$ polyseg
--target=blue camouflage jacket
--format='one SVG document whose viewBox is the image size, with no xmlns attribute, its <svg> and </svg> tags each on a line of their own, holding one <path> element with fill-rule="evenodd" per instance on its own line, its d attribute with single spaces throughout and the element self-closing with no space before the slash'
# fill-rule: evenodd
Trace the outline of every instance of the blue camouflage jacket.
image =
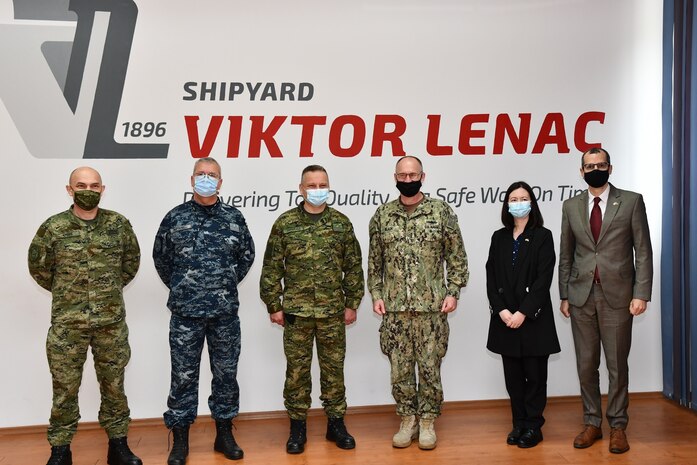
<svg viewBox="0 0 697 465">
<path fill-rule="evenodd" d="M 185 317 L 211 317 L 237 313 L 239 304 L 237 287 L 249 271 L 255 256 L 254 244 L 244 218 L 239 210 L 220 201 L 211 206 L 203 206 L 191 200 L 176 207 L 167 213 L 161 223 L 154 242 L 153 254 L 154 264 L 161 279 L 170 290 L 167 306 L 172 312 Z"/>
</svg>

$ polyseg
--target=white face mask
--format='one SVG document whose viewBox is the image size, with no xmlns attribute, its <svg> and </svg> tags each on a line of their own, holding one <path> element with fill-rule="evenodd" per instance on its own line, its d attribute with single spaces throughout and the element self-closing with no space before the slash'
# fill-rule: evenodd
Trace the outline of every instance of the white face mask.
<svg viewBox="0 0 697 465">
<path fill-rule="evenodd" d="M 520 218 L 526 217 L 530 213 L 531 209 L 531 201 L 521 201 L 519 202 L 509 202 L 508 207 L 508 211 L 513 217 Z"/>
<path fill-rule="evenodd" d="M 203 174 L 195 177 L 194 180 L 194 191 L 202 197 L 210 197 L 216 194 L 217 190 L 218 180 L 207 175 Z"/>
<path fill-rule="evenodd" d="M 315 206 L 320 206 L 326 202 L 328 198 L 329 192 L 329 188 L 323 188 L 319 189 L 307 189 L 306 191 L 307 197 L 307 201 L 311 204 Z"/>
</svg>

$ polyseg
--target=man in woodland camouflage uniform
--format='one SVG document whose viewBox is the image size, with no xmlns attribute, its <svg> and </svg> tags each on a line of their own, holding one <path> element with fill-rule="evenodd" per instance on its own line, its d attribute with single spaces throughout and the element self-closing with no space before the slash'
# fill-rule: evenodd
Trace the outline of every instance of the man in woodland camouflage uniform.
<svg viewBox="0 0 697 465">
<path fill-rule="evenodd" d="M 374 312 L 383 317 L 380 329 L 381 350 L 390 359 L 392 392 L 397 404 L 397 412 L 402 419 L 399 431 L 393 437 L 393 447 L 408 447 L 418 434 L 420 448 L 428 450 L 436 447 L 434 420 L 439 415 L 443 396 L 440 372 L 441 359 L 446 353 L 449 334 L 447 315 L 456 308 L 461 288 L 466 285 L 468 277 L 467 259 L 456 215 L 445 202 L 427 197 L 420 191 L 425 176 L 420 159 L 408 156 L 397 161 L 395 177 L 400 198 L 379 207 L 369 223 L 370 243 L 368 270 L 368 288 L 372 295 Z M 417 385 L 414 365 L 418 365 L 419 381 Z M 447 270 L 447 282 L 444 270 L 444 263 Z"/>
<path fill-rule="evenodd" d="M 347 432 L 344 422 L 346 404 L 344 378 L 344 364 L 346 345 L 346 326 L 356 321 L 356 311 L 364 294 L 364 279 L 361 264 L 361 252 L 350 219 L 326 204 L 329 193 L 329 182 L 326 170 L 319 165 L 310 165 L 303 170 L 299 188 L 304 200 L 299 206 L 282 214 L 273 225 L 265 252 L 260 284 L 261 297 L 267 307 L 272 322 L 284 326 L 284 348 L 287 364 L 284 398 L 290 421 L 290 434 L 286 449 L 289 454 L 303 453 L 306 440 L 306 415 L 311 403 L 311 366 L 314 340 L 316 340 L 320 371 L 321 398 L 328 420 L 326 437 L 342 449 L 354 449 L 356 440 Z"/>
<path fill-rule="evenodd" d="M 86 166 L 72 171 L 66 188 L 74 203 L 68 210 L 51 217 L 40 226 L 30 246 L 28 261 L 30 274 L 38 284 L 52 293 L 51 327 L 48 332 L 46 350 L 53 383 L 53 401 L 47 438 L 53 449 L 48 465 L 72 465 L 70 445 L 79 421 L 78 395 L 87 349 L 91 346 L 101 397 L 99 422 L 109 436 L 108 461 L 109 465 L 141 465 L 142 461 L 132 453 L 127 444 L 127 435 L 130 413 L 124 389 L 124 370 L 130 358 L 123 292 L 123 288 L 134 278 L 140 263 L 139 245 L 128 219 L 115 212 L 97 207 L 104 188 L 99 172 Z"/>
<path fill-rule="evenodd" d="M 169 340 L 171 357 L 171 383 L 167 410 L 164 415 L 165 424 L 173 433 L 173 446 L 168 459 L 168 465 L 184 465 L 189 451 L 189 428 L 197 416 L 200 363 L 204 339 L 207 343 L 213 377 L 211 395 L 208 400 L 209 407 L 216 424 L 215 450 L 232 460 L 242 459 L 243 453 L 232 433 L 232 419 L 237 416 L 239 409 L 239 388 L 236 377 L 241 345 L 238 311 L 239 303 L 237 287 L 247 274 L 254 260 L 254 244 L 243 216 L 236 208 L 223 203 L 217 195 L 222 184 L 221 169 L 217 161 L 211 158 L 202 158 L 195 163 L 191 182 L 194 192 L 193 199 L 176 207 L 166 214 L 156 235 L 153 251 L 153 258 L 158 274 L 170 291 L 167 305 L 171 312 Z"/>
</svg>

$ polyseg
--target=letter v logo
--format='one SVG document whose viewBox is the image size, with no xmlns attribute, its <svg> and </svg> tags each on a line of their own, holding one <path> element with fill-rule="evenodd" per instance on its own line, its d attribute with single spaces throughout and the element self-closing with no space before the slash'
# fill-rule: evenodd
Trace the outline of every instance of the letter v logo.
<svg viewBox="0 0 697 465">
<path fill-rule="evenodd" d="M 37 158 L 104 158 L 109 159 L 140 158 L 167 158 L 169 144 L 118 143 L 113 139 L 121 102 L 138 10 L 133 0 L 13 0 L 14 21 L 0 23 L 0 59 L 3 71 L 0 75 L 0 96 L 30 153 Z"/>
</svg>

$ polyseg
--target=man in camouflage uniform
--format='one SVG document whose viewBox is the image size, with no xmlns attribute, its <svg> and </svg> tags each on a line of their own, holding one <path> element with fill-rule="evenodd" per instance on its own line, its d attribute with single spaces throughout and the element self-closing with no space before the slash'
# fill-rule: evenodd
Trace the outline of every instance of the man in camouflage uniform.
<svg viewBox="0 0 697 465">
<path fill-rule="evenodd" d="M 345 326 L 356 321 L 356 311 L 364 294 L 364 279 L 361 264 L 361 252 L 350 219 L 326 204 L 329 188 L 328 174 L 322 166 L 310 165 L 303 170 L 299 188 L 304 200 L 299 206 L 282 214 L 273 225 L 265 252 L 260 284 L 260 293 L 270 315 L 271 322 L 284 326 L 284 348 L 287 364 L 284 398 L 291 425 L 286 450 L 292 454 L 303 453 L 306 440 L 306 415 L 311 403 L 311 367 L 314 339 L 316 341 L 320 372 L 321 399 L 328 419 L 326 438 L 342 449 L 353 449 L 356 442 L 346 429 L 343 418 L 346 410 L 344 371 L 346 340 Z"/>
<path fill-rule="evenodd" d="M 217 195 L 222 183 L 220 165 L 213 158 L 201 158 L 195 163 L 191 183 L 194 191 L 193 199 L 178 206 L 167 213 L 161 223 L 154 242 L 153 257 L 158 274 L 170 291 L 167 305 L 171 312 L 169 340 L 171 356 L 171 384 L 168 402 L 169 409 L 164 413 L 165 424 L 173 433 L 174 443 L 168 459 L 168 465 L 183 465 L 188 455 L 188 430 L 197 415 L 200 362 L 204 339 L 207 343 L 212 372 L 212 392 L 208 402 L 216 427 L 214 449 L 232 460 L 242 459 L 243 453 L 231 433 L 232 419 L 237 416 L 239 409 L 239 388 L 236 378 L 241 345 L 238 311 L 239 304 L 237 287 L 247 274 L 254 260 L 254 244 L 243 215 L 237 209 L 222 202 Z"/>
<path fill-rule="evenodd" d="M 396 166 L 395 180 L 401 195 L 398 199 L 380 206 L 370 221 L 370 244 L 368 268 L 368 288 L 372 295 L 374 312 L 383 317 L 380 329 L 380 348 L 390 361 L 392 392 L 397 404 L 397 412 L 402 418 L 400 429 L 393 439 L 393 447 L 408 447 L 418 434 L 420 448 L 428 450 L 436 447 L 434 420 L 439 416 L 443 395 L 440 373 L 441 361 L 447 350 L 449 331 L 447 316 L 456 308 L 461 288 L 466 285 L 468 277 L 467 259 L 456 215 L 445 202 L 427 197 L 420 190 L 425 177 L 420 159 L 408 156 L 399 160 Z M 418 365 L 418 388 L 414 365 Z"/>
<path fill-rule="evenodd" d="M 118 213 L 97 207 L 104 188 L 99 172 L 86 166 L 72 171 L 66 188 L 74 203 L 68 210 L 51 217 L 40 226 L 30 246 L 28 260 L 30 274 L 39 285 L 52 293 L 51 325 L 46 342 L 47 355 L 53 382 L 53 403 L 48 431 L 48 440 L 52 447 L 49 465 L 72 465 L 70 445 L 80 419 L 78 395 L 87 350 L 91 345 L 101 396 L 99 422 L 109 436 L 108 461 L 110 465 L 141 465 L 142 461 L 131 452 L 126 439 L 130 414 L 124 389 L 124 370 L 130 358 L 123 292 L 123 288 L 134 278 L 140 263 L 139 246 L 129 221 Z"/>
</svg>

